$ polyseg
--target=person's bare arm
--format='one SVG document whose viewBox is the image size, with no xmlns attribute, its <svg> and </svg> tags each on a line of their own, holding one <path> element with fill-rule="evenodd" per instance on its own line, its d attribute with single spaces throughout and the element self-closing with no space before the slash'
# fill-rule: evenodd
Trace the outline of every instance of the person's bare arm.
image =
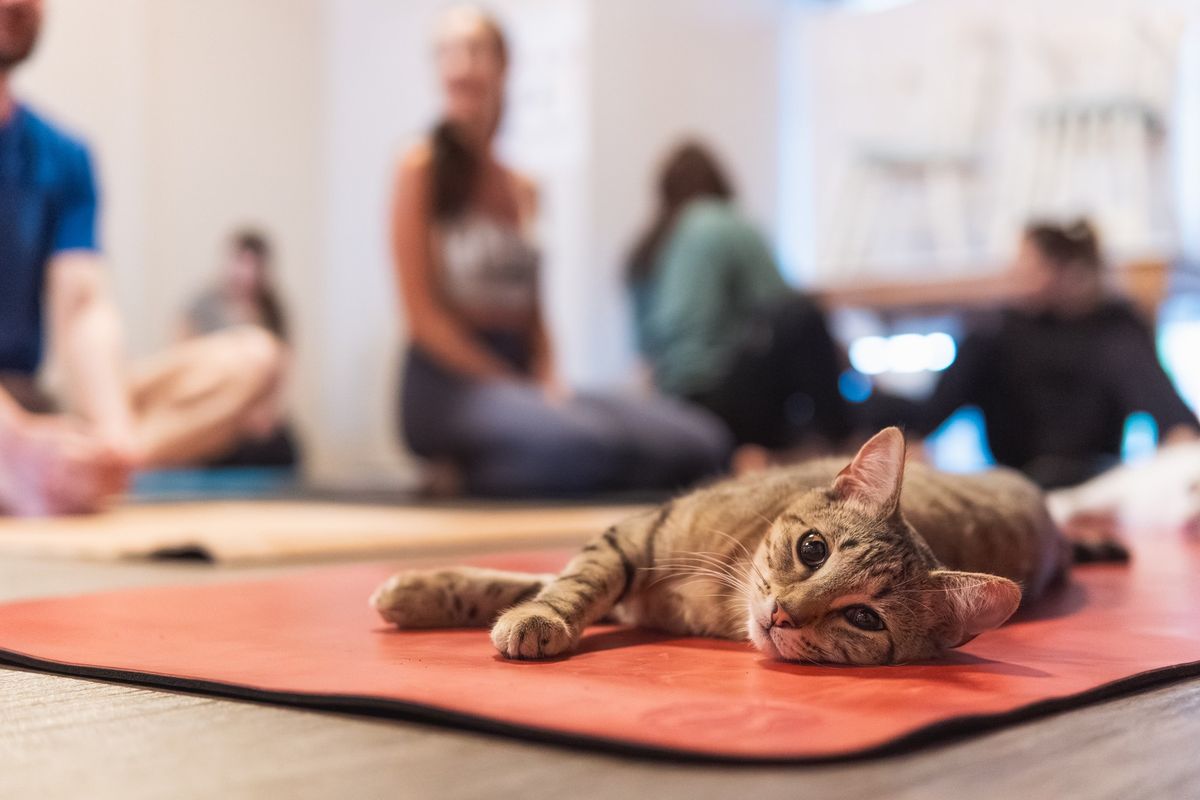
<svg viewBox="0 0 1200 800">
<path fill-rule="evenodd" d="M 429 200 L 429 154 L 419 148 L 404 159 L 399 168 L 393 209 L 392 232 L 393 251 L 402 295 L 401 301 L 407 313 L 410 340 L 447 367 L 464 375 L 485 379 L 517 377 L 509 366 L 474 341 L 462 325 L 444 305 L 437 291 L 430 243 L 433 224 Z"/>
<path fill-rule="evenodd" d="M 47 300 L 52 341 L 56 358 L 62 370 L 73 412 L 89 426 L 96 436 L 127 458 L 138 459 L 133 412 L 131 407 L 120 318 L 108 288 L 106 275 L 97 255 L 88 251 L 62 253 L 54 258 L 48 269 Z"/>
</svg>

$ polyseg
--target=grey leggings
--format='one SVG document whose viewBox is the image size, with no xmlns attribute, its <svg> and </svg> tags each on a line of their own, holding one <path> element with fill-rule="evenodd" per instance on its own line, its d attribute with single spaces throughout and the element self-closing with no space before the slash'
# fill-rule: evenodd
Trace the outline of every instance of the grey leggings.
<svg viewBox="0 0 1200 800">
<path fill-rule="evenodd" d="M 663 397 L 628 398 L 612 395 L 578 394 L 561 404 L 550 403 L 536 384 L 513 381 L 479 382 L 447 372 L 419 350 L 410 349 L 404 367 L 401 418 L 405 438 L 413 451 L 424 458 L 451 458 L 463 471 L 468 490 L 473 494 L 510 497 L 580 495 L 596 492 L 632 490 L 678 490 L 725 468 L 731 448 L 731 436 L 717 418 L 702 409 Z"/>
</svg>

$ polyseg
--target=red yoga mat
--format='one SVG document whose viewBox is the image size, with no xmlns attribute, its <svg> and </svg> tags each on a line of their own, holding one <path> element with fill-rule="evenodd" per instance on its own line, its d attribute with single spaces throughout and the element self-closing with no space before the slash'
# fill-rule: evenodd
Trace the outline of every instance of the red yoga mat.
<svg viewBox="0 0 1200 800">
<path fill-rule="evenodd" d="M 0 660 L 49 671 L 303 706 L 442 722 L 508 734 L 644 754 L 735 761 L 818 761 L 887 753 L 1073 707 L 1200 672 L 1200 545 L 1166 535 L 1137 542 L 1132 565 L 1080 568 L 1074 586 L 1049 600 L 1037 611 L 983 636 L 939 663 L 873 668 L 824 667 L 768 661 L 746 644 L 666 636 L 611 627 L 589 631 L 579 655 L 551 662 L 508 662 L 495 655 L 485 631 L 397 632 L 386 627 L 366 605 L 371 589 L 394 568 L 382 565 L 330 568 L 267 581 L 137 590 L 0 605 Z M 513 554 L 474 562 L 505 568 L 548 570 L 564 564 L 568 553 Z"/>
</svg>

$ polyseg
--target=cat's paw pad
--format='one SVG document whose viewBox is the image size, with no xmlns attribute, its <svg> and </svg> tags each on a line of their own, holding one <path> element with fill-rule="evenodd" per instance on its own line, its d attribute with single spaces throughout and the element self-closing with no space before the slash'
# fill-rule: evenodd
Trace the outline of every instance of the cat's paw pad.
<svg viewBox="0 0 1200 800">
<path fill-rule="evenodd" d="M 565 654 L 575 647 L 576 637 L 568 624 L 553 610 L 536 601 L 510 610 L 498 618 L 491 631 L 491 639 L 497 650 L 506 657 L 516 659 L 532 659 L 551 658 Z"/>
</svg>

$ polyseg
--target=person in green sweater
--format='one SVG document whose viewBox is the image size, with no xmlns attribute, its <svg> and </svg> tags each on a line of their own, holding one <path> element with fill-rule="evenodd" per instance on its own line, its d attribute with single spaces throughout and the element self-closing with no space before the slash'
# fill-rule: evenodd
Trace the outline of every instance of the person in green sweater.
<svg viewBox="0 0 1200 800">
<path fill-rule="evenodd" d="M 628 266 L 638 345 L 659 390 L 709 408 L 726 422 L 740 445 L 755 445 L 774 451 L 836 447 L 850 432 L 847 409 L 837 387 L 841 361 L 822 312 L 812 301 L 788 287 L 762 234 L 736 210 L 732 185 L 710 151 L 691 141 L 676 148 L 668 158 L 659 179 L 659 207 L 655 218 L 634 248 Z"/>
</svg>

